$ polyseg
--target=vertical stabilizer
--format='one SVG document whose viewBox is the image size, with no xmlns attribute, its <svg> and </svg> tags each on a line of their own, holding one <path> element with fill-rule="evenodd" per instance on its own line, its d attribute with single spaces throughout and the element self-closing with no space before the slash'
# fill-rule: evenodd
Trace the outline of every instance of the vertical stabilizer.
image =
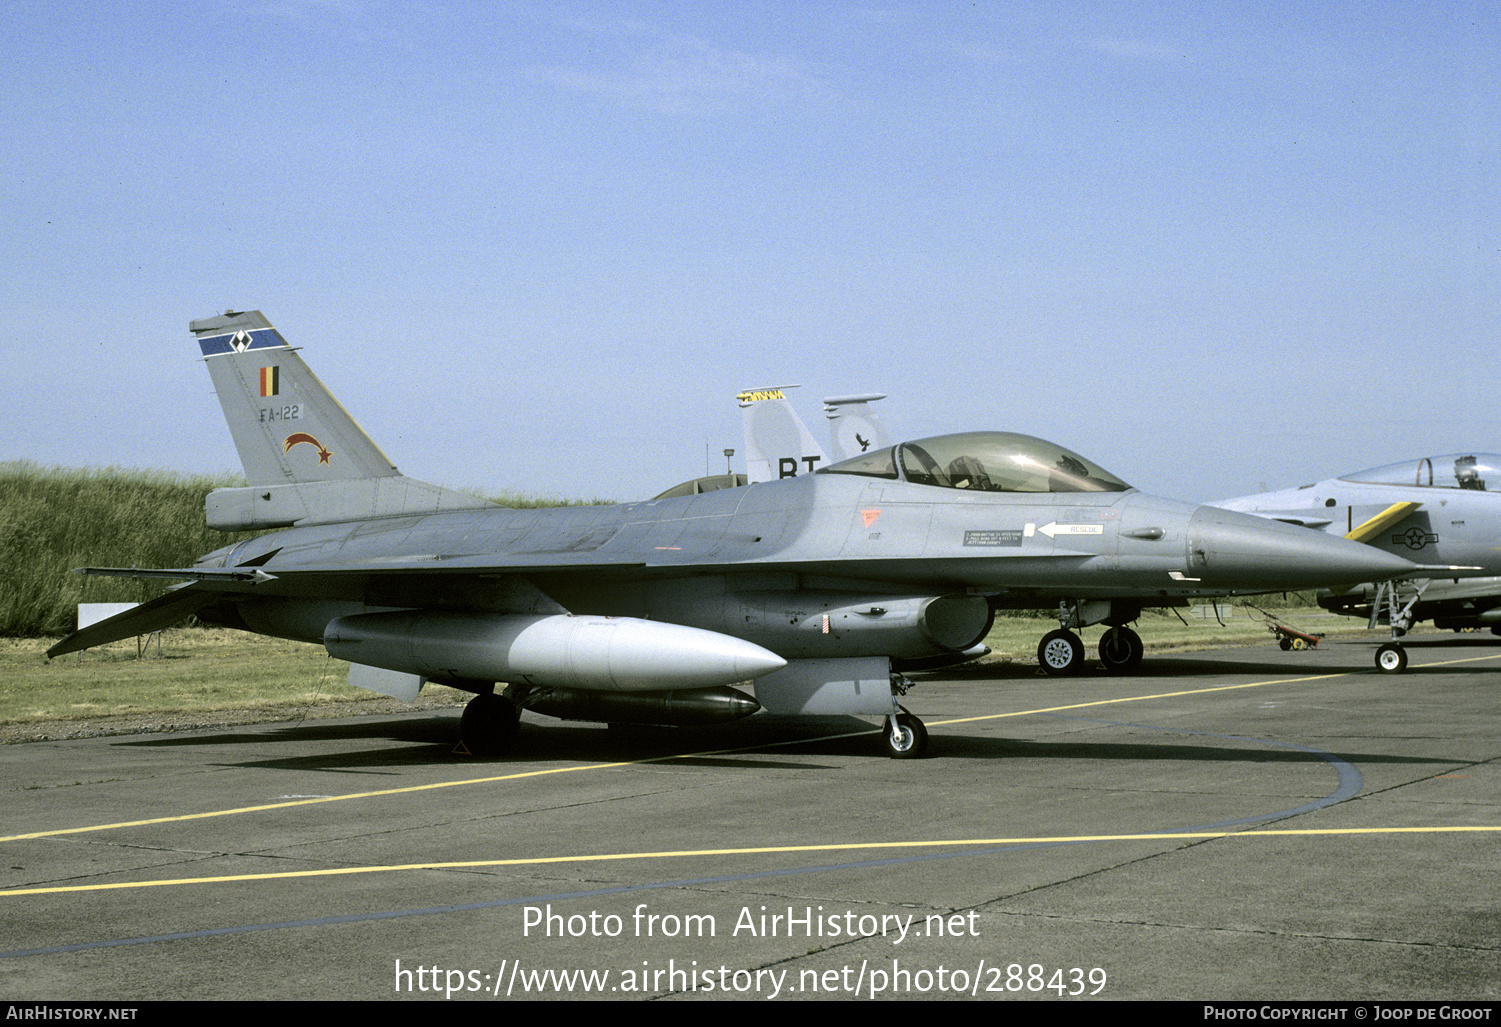
<svg viewBox="0 0 1501 1027">
<path fill-rule="evenodd" d="M 749 390 L 739 393 L 736 398 L 742 408 L 745 439 L 747 476 L 750 483 L 764 482 L 811 472 L 827 462 L 824 452 L 792 407 L 785 393 L 797 385 Z"/>
<path fill-rule="evenodd" d="M 869 404 L 884 398 L 885 394 L 871 394 L 828 397 L 823 400 L 826 416 L 829 420 L 832 460 L 840 461 L 857 456 L 872 449 L 879 450 L 892 444 L 879 418 Z"/>
<path fill-rule="evenodd" d="M 265 485 L 391 477 L 400 472 L 258 310 L 192 321 L 189 328 L 197 337 L 250 485 Z"/>
<path fill-rule="evenodd" d="M 259 311 L 235 312 L 189 322 L 209 370 L 250 486 L 216 490 L 206 499 L 208 526 L 227 532 L 491 506 L 483 499 L 404 477 Z"/>
</svg>

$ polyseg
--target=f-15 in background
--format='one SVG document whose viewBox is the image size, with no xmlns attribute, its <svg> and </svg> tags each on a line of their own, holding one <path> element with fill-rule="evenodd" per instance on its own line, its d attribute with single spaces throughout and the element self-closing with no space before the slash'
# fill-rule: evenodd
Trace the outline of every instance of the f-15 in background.
<svg viewBox="0 0 1501 1027">
<path fill-rule="evenodd" d="M 1407 661 L 1399 639 L 1418 621 L 1433 620 L 1436 627 L 1457 629 L 1488 626 L 1501 635 L 1501 573 L 1501 455 L 1472 452 L 1428 457 L 1380 466 L 1308 485 L 1221 501 L 1215 505 L 1363 542 L 1377 549 L 1432 565 L 1449 565 L 1492 576 L 1463 578 L 1424 577 L 1367 583 L 1351 588 L 1326 588 L 1319 593 L 1319 605 L 1338 613 L 1366 618 L 1371 626 L 1390 624 L 1394 640 L 1377 652 L 1377 666 L 1387 672 L 1401 672 Z"/>
<path fill-rule="evenodd" d="M 1147 605 L 1176 605 L 1190 598 L 1354 583 L 1415 574 L 1411 561 L 1361 544 L 1248 515 L 1147 496 L 1076 453 L 1024 434 L 973 432 L 899 443 L 782 480 L 621 505 L 514 510 L 402 476 L 260 312 L 233 313 L 191 322 L 250 484 L 209 494 L 206 513 L 213 528 L 270 532 L 206 554 L 191 569 L 85 569 L 86 573 L 182 579 L 188 583 L 134 609 L 75 632 L 48 650 L 51 657 L 171 625 L 191 613 L 209 623 L 319 644 L 351 665 L 352 683 L 409 699 L 428 681 L 472 692 L 459 733 L 472 752 L 503 751 L 524 709 L 569 719 L 676 724 L 733 719 L 763 708 L 778 714 L 883 716 L 889 755 L 915 757 L 926 745 L 926 729 L 898 701 L 909 686 L 903 670 L 978 656 L 996 607 L 1069 604 L 1085 618 L 1119 627 L 1115 663 L 1133 667 L 1141 658 L 1140 640 L 1125 627 Z M 1063 666 L 1079 664 L 1083 645 L 1071 631 L 1059 630 L 1045 644 Z M 731 685 L 752 680 L 755 698 Z"/>
<path fill-rule="evenodd" d="M 831 460 L 793 408 L 786 394 L 797 385 L 744 390 L 735 397 L 742 409 L 748 483 L 771 481 L 817 471 L 829 464 L 858 456 L 871 450 L 889 447 L 892 442 L 870 404 L 884 398 L 886 394 L 874 393 L 827 397 L 823 400 L 825 414 L 829 422 Z"/>
<path fill-rule="evenodd" d="M 882 394 L 864 394 L 824 398 L 824 410 L 829 421 L 830 447 L 827 451 L 815 439 L 789 401 L 787 392 L 800 386 L 788 385 L 745 390 L 735 396 L 742 410 L 746 473 L 711 474 L 679 484 L 653 498 L 666 499 L 792 477 L 802 473 L 813 473 L 830 464 L 829 452 L 836 461 L 891 444 L 880 421 L 868 404 L 886 397 Z M 726 449 L 726 459 L 733 455 L 734 449 Z"/>
</svg>

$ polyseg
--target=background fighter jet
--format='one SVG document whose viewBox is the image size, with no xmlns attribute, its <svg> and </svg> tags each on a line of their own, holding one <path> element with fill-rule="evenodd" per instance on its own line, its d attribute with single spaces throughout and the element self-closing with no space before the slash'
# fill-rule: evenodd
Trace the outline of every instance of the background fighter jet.
<svg viewBox="0 0 1501 1027">
<path fill-rule="evenodd" d="M 742 410 L 748 483 L 772 481 L 818 470 L 831 462 L 788 400 L 786 393 L 797 384 L 741 391 L 736 397 Z M 824 410 L 829 421 L 832 463 L 892 445 L 883 426 L 869 404 L 884 398 L 885 394 L 872 393 L 824 398 Z"/>
<path fill-rule="evenodd" d="M 228 314 L 192 323 L 251 484 L 215 491 L 208 499 L 209 522 L 220 529 L 278 529 L 207 554 L 190 569 L 90 571 L 121 576 L 186 579 L 188 583 L 140 607 L 73 633 L 48 651 L 55 656 L 171 624 L 192 612 L 207 622 L 316 643 L 350 664 L 353 683 L 410 698 L 425 680 L 474 692 L 459 729 L 470 750 L 497 751 L 514 735 L 522 708 L 565 718 L 676 724 L 732 719 L 763 707 L 775 713 L 884 715 L 889 755 L 915 757 L 926 743 L 924 726 L 897 703 L 908 687 L 902 669 L 979 654 L 996 607 L 1066 604 L 1082 622 L 1114 625 L 1107 662 L 1134 667 L 1141 641 L 1125 627 L 1145 605 L 1180 602 L 1189 597 L 1349 584 L 1415 572 L 1409 561 L 1365 546 L 1255 517 L 1146 496 L 1077 454 L 1027 435 L 979 431 L 887 446 L 795 478 L 624 505 L 513 511 L 403 477 L 258 312 Z M 1060 668 L 1079 665 L 1083 646 L 1071 631 L 1059 630 L 1043 646 Z M 729 685 L 752 679 L 756 698 Z"/>
<path fill-rule="evenodd" d="M 1501 455 L 1474 452 L 1430 457 L 1386 465 L 1300 487 L 1225 500 L 1214 505 L 1342 536 L 1415 561 L 1478 573 L 1501 574 L 1501 476 Z M 1364 584 L 1352 589 L 1324 589 L 1319 596 L 1320 606 L 1346 615 L 1367 617 L 1372 627 L 1385 622 L 1392 626 L 1394 641 L 1377 652 L 1377 665 L 1384 671 L 1399 672 L 1407 666 L 1405 654 L 1396 640 L 1417 621 L 1433 619 L 1438 627 L 1501 626 L 1501 577 L 1454 579 L 1419 577 L 1411 579 Z"/>
</svg>

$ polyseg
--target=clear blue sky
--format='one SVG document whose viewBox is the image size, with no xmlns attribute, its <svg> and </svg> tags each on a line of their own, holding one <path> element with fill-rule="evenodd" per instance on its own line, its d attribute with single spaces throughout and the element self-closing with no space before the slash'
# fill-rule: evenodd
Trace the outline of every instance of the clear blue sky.
<svg viewBox="0 0 1501 1027">
<path fill-rule="evenodd" d="M 0 459 L 213 472 L 239 466 L 186 322 L 231 308 L 263 310 L 406 473 L 445 485 L 634 499 L 703 472 L 705 448 L 742 447 L 735 391 L 797 381 L 803 413 L 822 435 L 818 399 L 838 392 L 887 391 L 881 413 L 898 437 L 991 427 L 1044 436 L 1079 451 L 1147 492 L 1210 500 L 1430 453 L 1501 448 L 1496 420 L 1501 266 L 1501 9 L 1493 3 L 459 3 L 346 0 L 170 3 L 0 3 L 6 29 L 0 361 L 10 422 Z"/>
</svg>

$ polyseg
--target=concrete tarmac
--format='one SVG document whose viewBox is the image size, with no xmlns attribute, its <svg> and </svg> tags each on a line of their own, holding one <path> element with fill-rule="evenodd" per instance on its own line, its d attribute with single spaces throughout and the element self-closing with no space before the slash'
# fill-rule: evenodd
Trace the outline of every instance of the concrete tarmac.
<svg viewBox="0 0 1501 1027">
<path fill-rule="evenodd" d="M 816 998 L 1494 1000 L 1501 991 L 1501 768 L 1501 641 L 1488 635 L 1416 637 L 1406 675 L 1376 674 L 1371 645 L 1327 642 L 1314 651 L 1284 652 L 1271 645 L 1147 659 L 1140 676 L 1048 678 L 1025 666 L 925 675 L 904 703 L 930 727 L 928 759 L 887 760 L 872 721 L 758 717 L 721 728 L 617 732 L 527 716 L 516 753 L 496 762 L 454 755 L 457 714 L 373 718 L 24 744 L 1 747 L 0 986 L 9 999 L 369 999 L 512 1001 L 525 998 Z"/>
</svg>

